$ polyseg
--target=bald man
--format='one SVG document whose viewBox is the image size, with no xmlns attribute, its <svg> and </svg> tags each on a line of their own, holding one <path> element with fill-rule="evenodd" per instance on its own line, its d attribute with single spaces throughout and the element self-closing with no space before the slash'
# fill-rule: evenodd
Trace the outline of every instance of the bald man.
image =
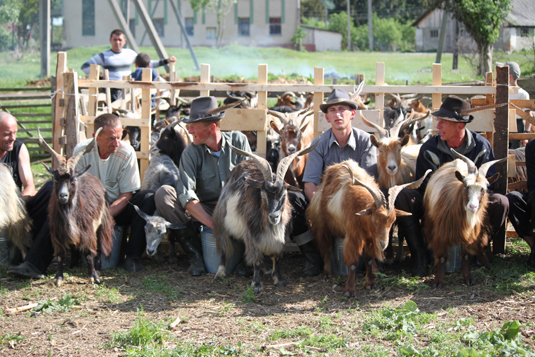
<svg viewBox="0 0 535 357">
<path fill-rule="evenodd" d="M 26 204 L 28 213 L 33 222 L 32 227 L 32 237 L 35 245 L 37 241 L 45 241 L 50 242 L 48 218 L 48 204 L 53 188 L 53 181 L 48 181 L 37 193 L 36 191 L 31 170 L 29 152 L 25 145 L 20 141 L 16 140 L 17 130 L 17 121 L 11 114 L 4 112 L 0 112 L 0 162 L 10 167 L 15 182 L 21 191 Z M 7 273 L 11 276 L 26 278 L 42 278 L 51 259 L 46 257 L 53 254 L 53 248 L 51 243 L 47 243 L 43 248 L 30 250 L 26 256 L 26 261 L 18 266 L 10 267 Z M 28 261 L 29 258 L 36 262 L 36 266 Z M 16 262 L 17 257 L 11 257 L 11 262 Z"/>
<path fill-rule="evenodd" d="M 17 131 L 17 120 L 11 114 L 4 112 L 0 112 L 0 162 L 12 168 L 13 178 L 22 193 L 24 199 L 27 203 L 36 193 L 35 187 L 31 171 L 29 154 L 28 150 L 24 144 L 16 139 Z"/>
</svg>

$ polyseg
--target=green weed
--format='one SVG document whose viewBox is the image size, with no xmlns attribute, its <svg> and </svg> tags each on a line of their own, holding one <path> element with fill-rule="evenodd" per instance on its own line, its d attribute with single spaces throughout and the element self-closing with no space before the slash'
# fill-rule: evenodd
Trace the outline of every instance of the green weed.
<svg viewBox="0 0 535 357">
<path fill-rule="evenodd" d="M 111 304 L 116 304 L 121 302 L 121 296 L 118 290 L 114 288 L 107 288 L 103 286 L 100 286 L 98 290 L 95 293 L 95 297 L 99 298 L 98 299 Z"/>
<path fill-rule="evenodd" d="M 11 346 L 13 348 L 18 342 L 22 341 L 27 338 L 25 337 L 20 335 L 20 331 L 18 334 L 13 334 L 9 333 L 4 335 L 0 335 L 0 346 L 3 344 L 7 344 Z M 1 347 L 0 350 L 2 349 Z"/>
<path fill-rule="evenodd" d="M 289 330 L 285 328 L 276 329 L 276 330 L 265 338 L 268 340 L 276 340 L 288 338 L 307 337 L 312 335 L 313 331 L 310 327 L 306 326 L 301 326 L 298 328 Z"/>
<path fill-rule="evenodd" d="M 182 295 L 178 290 L 177 286 L 173 286 L 169 280 L 167 275 L 153 275 L 148 276 L 142 280 L 142 284 L 146 291 L 159 294 L 164 296 L 171 301 L 178 300 Z"/>
<path fill-rule="evenodd" d="M 156 323 L 151 321 L 146 318 L 143 309 L 138 310 L 138 316 L 132 328 L 125 332 L 120 332 L 112 335 L 112 345 L 129 346 L 135 346 L 144 349 L 153 347 L 156 345 L 160 345 L 171 337 L 170 333 L 165 330 L 166 324 L 162 321 Z"/>
<path fill-rule="evenodd" d="M 253 303 L 257 301 L 255 294 L 251 286 L 247 286 L 247 287 L 242 296 L 242 302 L 245 304 L 249 303 Z"/>
<path fill-rule="evenodd" d="M 49 299 L 47 300 L 41 300 L 38 302 L 38 306 L 34 308 L 35 313 L 36 312 L 50 313 L 55 312 L 65 312 L 71 310 L 72 306 L 76 305 L 80 305 L 79 300 L 73 299 L 71 295 L 67 294 L 58 301 L 54 301 Z"/>
</svg>

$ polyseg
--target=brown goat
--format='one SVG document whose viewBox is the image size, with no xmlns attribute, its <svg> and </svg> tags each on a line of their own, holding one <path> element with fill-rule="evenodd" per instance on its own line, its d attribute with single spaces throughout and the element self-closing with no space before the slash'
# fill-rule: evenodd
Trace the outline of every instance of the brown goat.
<svg viewBox="0 0 535 357">
<path fill-rule="evenodd" d="M 452 150 L 459 159 L 442 165 L 429 180 L 424 197 L 425 223 L 425 229 L 428 246 L 434 250 L 435 260 L 435 275 L 434 286 L 439 287 L 443 284 L 445 264 L 448 258 L 448 251 L 452 246 L 461 245 L 462 274 L 466 283 L 472 285 L 472 277 L 470 271 L 469 254 L 477 255 L 479 260 L 485 267 L 490 268 L 490 264 L 485 249 L 488 242 L 487 230 L 483 224 L 488 202 L 487 187 L 498 178 L 499 172 L 487 180 L 486 175 L 489 168 L 496 163 L 507 159 L 495 160 L 482 164 L 478 170 L 473 161 Z"/>
<path fill-rule="evenodd" d="M 344 262 L 350 269 L 344 292 L 347 297 L 355 296 L 355 271 L 358 264 L 359 256 L 363 253 L 366 264 L 366 288 L 370 290 L 374 283 L 375 276 L 371 265 L 375 259 L 383 261 L 383 252 L 388 244 L 389 231 L 397 216 L 411 214 L 394 209 L 394 202 L 399 192 L 405 187 L 419 187 L 426 175 L 416 182 L 390 188 L 388 204 L 374 179 L 353 160 L 347 160 L 341 163 L 328 167 L 324 174 L 323 179 L 307 210 L 307 219 L 311 225 L 311 229 L 319 249 L 324 258 L 324 273 L 326 277 L 331 276 L 330 256 L 334 237 L 344 237 Z"/>
<path fill-rule="evenodd" d="M 58 257 L 58 264 L 56 276 L 56 283 L 59 287 L 63 280 L 63 264 L 66 253 L 72 246 L 82 251 L 87 260 L 90 282 L 100 284 L 99 277 L 94 266 L 94 259 L 99 252 L 108 257 L 113 247 L 112 236 L 114 221 L 109 211 L 105 197 L 106 189 L 98 178 L 90 174 L 85 174 L 91 165 L 76 171 L 76 166 L 82 155 L 91 151 L 94 146 L 95 140 L 101 129 L 100 127 L 93 139 L 87 146 L 85 150 L 67 160 L 52 149 L 44 140 L 39 133 L 39 144 L 45 150 L 51 153 L 59 165 L 57 170 L 43 164 L 53 176 L 54 182 L 54 190 L 48 205 L 51 241 L 54 248 L 54 255 Z"/>
<path fill-rule="evenodd" d="M 314 113 L 312 111 L 304 110 L 295 114 L 293 113 L 288 114 L 272 111 L 268 111 L 269 114 L 280 119 L 284 128 L 280 129 L 276 122 L 271 122 L 272 129 L 279 134 L 282 140 L 281 145 L 281 149 L 285 157 L 289 156 L 307 146 L 313 141 L 314 137 L 313 126 L 307 118 Z M 297 157 L 293 160 L 289 169 L 286 173 L 285 181 L 291 185 L 298 187 L 305 188 L 302 181 L 303 177 L 308 155 L 304 155 L 300 157 Z"/>
</svg>

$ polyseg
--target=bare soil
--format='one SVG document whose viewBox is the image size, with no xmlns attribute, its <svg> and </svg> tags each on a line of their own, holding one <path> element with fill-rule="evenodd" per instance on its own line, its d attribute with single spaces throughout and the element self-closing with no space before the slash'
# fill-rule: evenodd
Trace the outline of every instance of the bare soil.
<svg viewBox="0 0 535 357">
<path fill-rule="evenodd" d="M 414 291 L 401 287 L 382 285 L 370 291 L 365 290 L 363 275 L 359 276 L 357 282 L 357 297 L 348 299 L 342 296 L 346 277 L 335 277 L 324 282 L 323 276 L 305 278 L 299 273 L 305 262 L 304 257 L 297 253 L 289 253 L 281 260 L 281 270 L 288 282 L 287 287 L 274 287 L 268 276 L 263 277 L 264 291 L 256 296 L 256 301 L 248 302 L 246 290 L 252 279 L 230 276 L 223 280 L 214 280 L 212 273 L 202 277 L 191 277 L 186 271 L 188 263 L 182 254 L 177 266 L 145 260 L 145 271 L 131 274 L 120 268 L 112 268 L 101 272 L 103 286 L 89 285 L 85 268 L 68 269 L 65 282 L 60 288 L 54 285 L 54 266 L 49 269 L 50 275 L 41 280 L 25 281 L 6 277 L 4 267 L 0 272 L 0 305 L 4 312 L 0 316 L 0 339 L 7 334 L 19 334 L 25 338 L 17 342 L 0 343 L 0 354 L 4 356 L 36 355 L 89 356 L 120 356 L 126 354 L 123 348 L 107 346 L 113 334 L 131 329 L 141 308 L 149 320 L 170 322 L 179 318 L 181 322 L 169 332 L 183 343 L 191 342 L 197 344 L 208 342 L 224 346 L 241 344 L 242 351 L 257 355 L 280 355 L 280 345 L 291 351 L 292 339 L 270 341 L 265 337 L 277 329 L 294 329 L 305 325 L 315 330 L 321 318 L 331 318 L 340 336 L 345 336 L 355 347 L 359 344 L 381 344 L 387 346 L 389 341 L 377 340 L 362 333 L 359 326 L 366 314 L 385 306 L 398 306 L 410 300 L 415 301 L 421 311 L 433 313 L 454 309 L 453 318 L 470 317 L 475 319 L 474 325 L 478 331 L 499 329 L 505 321 L 518 320 L 523 324 L 535 320 L 535 310 L 532 293 L 502 295 L 488 289 L 490 281 L 478 281 L 475 286 L 464 286 L 459 272 L 447 276 L 443 289 L 418 289 Z M 48 313 L 28 311 L 11 314 L 5 309 L 23 306 L 41 300 L 59 300 L 67 294 L 80 303 L 69 311 Z M 410 268 L 410 262 L 386 268 L 386 276 L 401 275 Z M 533 346 L 533 327 L 523 330 L 524 340 Z M 439 320 L 452 318 L 450 314 L 440 313 Z M 432 275 L 419 281 L 431 285 Z M 508 260 L 507 255 L 496 259 Z M 318 349 L 317 353 L 326 352 Z"/>
</svg>

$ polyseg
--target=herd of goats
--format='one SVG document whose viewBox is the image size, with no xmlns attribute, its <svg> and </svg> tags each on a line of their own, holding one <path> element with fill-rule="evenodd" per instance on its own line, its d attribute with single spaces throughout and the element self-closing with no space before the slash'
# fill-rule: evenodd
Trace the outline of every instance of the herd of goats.
<svg viewBox="0 0 535 357">
<path fill-rule="evenodd" d="M 360 112 L 360 119 L 375 131 L 370 140 L 377 148 L 378 178 L 372 177 L 355 162 L 348 160 L 327 168 L 317 192 L 306 212 L 314 238 L 324 259 L 324 276 L 331 276 L 330 258 L 334 237 L 344 237 L 344 259 L 347 266 L 363 258 L 366 269 L 366 289 L 373 287 L 378 261 L 394 262 L 403 259 L 403 237 L 399 236 L 398 251 L 395 260 L 392 245 L 392 227 L 396 217 L 407 213 L 395 209 L 394 202 L 398 193 L 405 187 L 417 188 L 426 177 L 414 182 L 416 161 L 421 144 L 432 135 L 430 111 L 416 98 L 402 99 L 394 94 L 384 111 L 385 127 L 372 123 Z M 225 263 L 232 253 L 232 239 L 245 243 L 244 261 L 254 268 L 252 288 L 256 292 L 261 292 L 260 270 L 267 256 L 272 258 L 271 276 L 275 285 L 286 286 L 286 281 L 279 271 L 277 262 L 289 237 L 288 225 L 291 218 L 291 206 L 286 193 L 301 189 L 307 153 L 313 149 L 313 114 L 311 98 L 284 92 L 276 106 L 268 109 L 269 122 L 266 158 L 233 148 L 237 153 L 250 157 L 235 168 L 225 184 L 214 214 L 214 239 L 222 259 L 216 277 L 225 276 Z M 497 160 L 477 168 L 473 162 L 460 154 L 455 153 L 459 159 L 443 166 L 435 172 L 427 187 L 424 202 L 426 214 L 425 223 L 428 244 L 437 254 L 448 250 L 455 245 L 464 245 L 471 254 L 477 255 L 481 263 L 489 267 L 485 249 L 487 236 L 482 233 L 482 217 L 487 200 L 486 188 L 495 178 L 486 179 L 487 171 Z M 63 251 L 54 253 L 62 258 L 71 244 L 81 250 L 87 258 L 91 282 L 100 282 L 93 261 L 111 252 L 113 224 L 105 203 L 103 187 L 99 180 L 84 172 L 89 168 L 76 171 L 76 165 L 83 152 L 68 160 L 53 150 L 39 135 L 41 146 L 53 155 L 58 164 L 57 169 L 47 168 L 54 176 L 55 186 L 50 206 L 54 217 L 50 224 L 52 241 Z M 180 105 L 171 107 L 163 120 L 154 123 L 151 138 L 151 159 L 140 189 L 156 190 L 163 185 L 176 186 L 179 176 L 178 166 L 181 155 L 191 139 L 180 118 L 188 113 L 188 101 L 181 100 Z M 24 204 L 8 170 L 0 164 L 0 205 L 12 208 L 0 214 L 0 227 L 8 227 L 7 235 L 23 253 L 31 243 L 29 223 Z M 170 241 L 169 262 L 177 263 L 173 235 L 166 232 L 174 226 L 158 215 L 149 216 L 136 207 L 137 212 L 146 222 L 146 254 L 151 257 L 162 252 L 157 248 L 166 235 Z M 255 107 L 255 96 L 251 93 L 230 93 L 225 103 L 247 108 Z M 350 269 L 344 292 L 346 296 L 355 296 L 355 269 Z M 443 284 L 444 262 L 435 261 L 435 287 Z M 368 109 L 365 98 L 360 96 L 361 85 L 352 96 L 359 109 Z M 457 223 L 446 222 L 442 216 L 447 211 L 456 212 Z M 256 133 L 248 131 L 247 136 L 252 150 L 256 149 Z M 132 142 L 140 144 L 135 128 L 126 128 Z M 466 283 L 472 283 L 469 267 L 463 267 L 462 272 Z M 473 196 L 478 200 L 476 211 L 466 208 Z M 59 259 L 57 278 L 63 278 L 63 259 Z M 484 192 L 475 197 L 472 192 Z"/>
</svg>

